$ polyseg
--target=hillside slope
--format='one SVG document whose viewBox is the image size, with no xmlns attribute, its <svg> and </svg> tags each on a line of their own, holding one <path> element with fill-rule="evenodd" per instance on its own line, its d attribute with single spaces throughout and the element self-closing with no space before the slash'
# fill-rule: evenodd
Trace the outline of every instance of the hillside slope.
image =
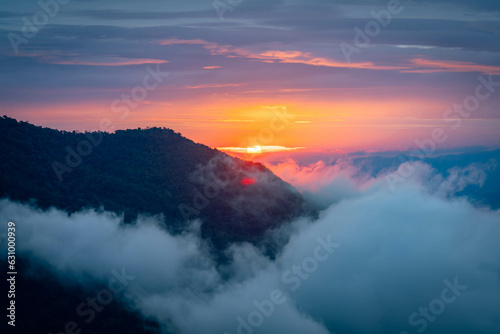
<svg viewBox="0 0 500 334">
<path fill-rule="evenodd" d="M 169 129 L 157 128 L 122 130 L 111 133 L 100 132 L 84 133 L 61 131 L 39 127 L 4 116 L 0 121 L 0 196 L 23 202 L 32 202 L 41 208 L 55 207 L 72 213 L 85 208 L 96 208 L 123 214 L 125 223 L 133 221 L 139 213 L 162 214 L 167 228 L 173 232 L 183 231 L 188 220 L 202 219 L 202 235 L 219 248 L 236 241 L 256 241 L 268 230 L 296 216 L 303 206 L 303 199 L 295 189 L 277 177 L 262 165 L 231 158 L 223 153 L 187 139 Z"/>
</svg>

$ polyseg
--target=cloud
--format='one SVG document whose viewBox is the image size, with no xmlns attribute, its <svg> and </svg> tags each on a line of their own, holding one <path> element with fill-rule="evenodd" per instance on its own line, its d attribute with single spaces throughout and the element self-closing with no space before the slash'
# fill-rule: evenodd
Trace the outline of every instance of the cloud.
<svg viewBox="0 0 500 334">
<path fill-rule="evenodd" d="M 479 165 L 454 170 L 447 179 L 437 179 L 427 165 L 419 165 L 414 177 L 391 192 L 382 175 L 372 178 L 360 176 L 357 169 L 345 163 L 329 166 L 323 163 L 302 167 L 290 161 L 275 168 L 299 188 L 320 194 L 337 193 L 329 196 L 335 200 L 316 219 L 304 217 L 269 233 L 265 242 L 276 245 L 277 255 L 271 260 L 259 246 L 244 243 L 234 244 L 225 251 L 230 262 L 217 263 L 198 235 L 196 227 L 182 235 L 172 236 L 163 229 L 155 218 L 140 217 L 135 226 L 121 226 L 119 217 L 107 213 L 83 212 L 70 215 L 54 209 L 45 212 L 5 200 L 0 201 L 0 218 L 15 221 L 18 228 L 18 253 L 46 262 L 60 278 L 77 280 L 86 275 L 102 280 L 112 269 L 123 267 L 146 292 L 132 296 L 138 309 L 145 315 L 154 317 L 163 324 L 165 332 L 194 333 L 345 333 L 349 334 L 417 332 L 426 326 L 425 334 L 467 333 L 486 334 L 500 331 L 500 319 L 497 311 L 500 306 L 500 243 L 500 212 L 476 208 L 465 200 L 447 196 L 467 184 L 483 182 Z M 431 313 L 448 281 L 464 287 L 442 311 Z M 418 312 L 425 307 L 433 320 L 428 320 Z M 454 292 L 448 289 L 444 296 L 451 297 Z"/>
<path fill-rule="evenodd" d="M 156 42 L 161 45 L 175 45 L 179 44 L 194 45 L 201 45 L 213 55 L 224 55 L 231 58 L 237 57 L 255 60 L 268 63 L 299 64 L 337 68 L 379 70 L 398 70 L 404 73 L 425 73 L 448 72 L 477 72 L 495 75 L 500 74 L 500 66 L 493 66 L 477 64 L 472 62 L 455 61 L 447 60 L 431 60 L 420 58 L 411 59 L 409 64 L 395 65 L 376 65 L 373 61 L 357 62 L 349 62 L 341 61 L 330 58 L 314 56 L 311 52 L 304 52 L 296 50 L 269 50 L 258 52 L 248 50 L 228 45 L 224 45 L 199 39 L 185 40 L 174 38 L 162 40 Z M 435 46 L 404 45 L 394 45 L 402 48 L 415 47 L 427 49 L 433 49 Z"/>
<path fill-rule="evenodd" d="M 362 196 L 379 191 L 388 185 L 386 177 L 393 172 L 392 168 L 385 168 L 378 176 L 361 170 L 361 166 L 354 166 L 351 159 L 340 159 L 330 165 L 321 160 L 308 165 L 300 165 L 291 159 L 276 163 L 266 163 L 267 167 L 275 174 L 291 184 L 303 194 L 305 198 L 320 208 L 326 208 L 341 201 Z M 402 163 L 397 167 L 398 175 L 409 175 L 399 183 L 421 188 L 431 196 L 443 198 L 451 198 L 470 185 L 482 186 L 486 180 L 488 171 L 497 164 L 493 161 L 484 164 L 472 163 L 464 167 L 455 167 L 448 169 L 444 175 L 431 166 L 420 161 Z"/>
<path fill-rule="evenodd" d="M 294 50 L 287 50 L 283 51 L 277 50 L 269 50 L 261 52 L 254 52 L 235 47 L 228 45 L 219 45 L 215 43 L 207 43 L 203 46 L 215 55 L 225 55 L 228 57 L 240 57 L 270 63 L 276 62 L 286 64 L 301 64 L 313 66 L 317 66 L 337 68 L 359 69 L 378 70 L 395 70 L 406 69 L 406 66 L 391 66 L 377 65 L 372 62 L 346 62 L 328 58 L 315 56 L 311 53 Z"/>
<path fill-rule="evenodd" d="M 223 55 L 230 58 L 239 58 L 255 60 L 268 63 L 277 63 L 303 64 L 313 66 L 318 66 L 338 68 L 363 69 L 376 70 L 395 70 L 406 69 L 406 66 L 391 66 L 377 65 L 372 62 L 347 62 L 321 57 L 314 56 L 311 52 L 305 52 L 294 50 L 268 50 L 260 52 L 251 51 L 246 49 L 235 47 L 231 45 L 222 45 L 214 42 L 210 42 L 200 39 L 186 40 L 174 38 L 163 40 L 155 42 L 161 45 L 200 45 L 209 50 L 212 55 Z"/>
<path fill-rule="evenodd" d="M 492 66 L 476 64 L 471 62 L 452 61 L 446 60 L 441 61 L 439 60 L 429 60 L 420 58 L 416 58 L 411 60 L 412 63 L 418 67 L 422 67 L 422 69 L 403 70 L 402 72 L 411 73 L 425 73 L 448 72 L 477 72 L 485 74 L 500 75 L 500 66 Z"/>
<path fill-rule="evenodd" d="M 229 83 L 227 84 L 209 84 L 205 85 L 187 86 L 184 88 L 189 89 L 194 89 L 213 88 L 219 88 L 234 87 L 238 87 L 244 85 L 244 83 Z"/>
<path fill-rule="evenodd" d="M 500 11 L 500 6 L 498 2 L 494 0 L 482 0 L 478 1 L 464 0 L 442 0 L 436 1 L 426 0 L 421 1 L 429 4 L 438 3 L 451 4 L 455 5 L 458 4 L 465 7 L 479 10 L 490 11 Z"/>
<path fill-rule="evenodd" d="M 303 310 L 326 323 L 329 332 L 354 333 L 398 333 L 402 330 L 413 332 L 422 328 L 410 324 L 408 318 L 421 307 L 427 307 L 431 301 L 439 297 L 445 279 L 452 280 L 456 277 L 469 288 L 454 305 L 447 306 L 445 315 L 428 325 L 427 333 L 482 332 L 499 330 L 500 324 L 489 311 L 489 303 L 499 304 L 495 300 L 500 296 L 499 281 L 499 263 L 495 258 L 500 249 L 495 243 L 500 230 L 499 213 L 476 210 L 464 201 L 448 201 L 427 195 L 415 186 L 406 186 L 393 193 L 381 190 L 371 194 L 342 202 L 329 208 L 316 223 L 296 236 L 298 241 L 292 240 L 289 247 L 302 245 L 314 236 L 332 234 L 335 241 L 341 243 L 342 247 L 327 266 L 322 267 L 294 294 L 297 305 L 306 305 Z M 296 254 L 297 262 L 301 255 Z"/>
<path fill-rule="evenodd" d="M 21 253 L 29 253 L 36 258 L 44 260 L 57 272 L 75 278 L 82 277 L 83 273 L 89 273 L 102 280 L 111 269 L 126 267 L 128 271 L 138 276 L 138 283 L 154 290 L 161 288 L 173 289 L 182 285 L 192 272 L 184 272 L 184 269 L 192 270 L 196 267 L 202 271 L 193 277 L 203 277 L 203 282 L 199 280 L 200 287 L 218 279 L 218 275 L 210 264 L 211 260 L 203 254 L 203 248 L 198 245 L 199 241 L 194 235 L 172 236 L 161 228 L 157 219 L 142 217 L 135 226 L 120 226 L 121 218 L 111 213 L 97 213 L 93 211 L 84 211 L 70 216 L 58 210 L 52 209 L 45 212 L 3 200 L 0 205 L 1 217 L 8 217 L 16 223 L 16 230 L 22 237 L 18 237 L 17 251 Z M 149 265 L 153 263 L 163 264 L 155 268 Z M 186 263 L 197 264 L 193 266 L 185 267 Z M 209 268 L 207 272 L 203 268 Z"/>
<path fill-rule="evenodd" d="M 372 62 L 345 62 L 327 58 L 313 56 L 310 52 L 290 51 L 267 51 L 259 55 L 262 57 L 276 60 L 282 63 L 287 63 L 302 64 L 314 66 L 318 66 L 338 68 L 360 69 L 377 70 L 398 70 L 408 68 L 404 66 L 391 66 L 377 65 Z M 259 58 L 259 56 L 254 56 L 255 58 Z"/>
<path fill-rule="evenodd" d="M 208 42 L 200 39 L 195 39 L 191 40 L 174 38 L 168 38 L 170 39 L 165 39 L 155 42 L 161 45 L 203 45 L 212 44 Z"/>
<path fill-rule="evenodd" d="M 102 57 L 102 59 L 91 60 L 69 59 L 64 60 L 64 59 L 59 60 L 53 59 L 46 59 L 43 61 L 52 64 L 69 65 L 75 65 L 98 66 L 127 66 L 132 65 L 155 64 L 161 64 L 168 63 L 168 60 L 151 59 L 137 58 L 109 57 Z"/>
<path fill-rule="evenodd" d="M 59 50 L 55 50 L 53 51 L 39 51 L 23 53 L 19 53 L 15 57 L 35 58 L 42 63 L 65 65 L 75 65 L 98 66 L 125 66 L 132 65 L 155 64 L 161 64 L 168 63 L 168 60 L 140 58 L 134 58 L 111 56 L 85 56 L 72 52 L 66 52 Z"/>
<path fill-rule="evenodd" d="M 341 201 L 360 196 L 377 190 L 385 185 L 382 179 L 373 177 L 369 175 L 360 172 L 360 168 L 353 166 L 350 160 L 338 160 L 333 164 L 328 164 L 322 160 L 306 165 L 299 165 L 293 159 L 289 159 L 282 162 L 276 163 L 267 163 L 266 166 L 278 176 L 291 184 L 302 193 L 305 198 L 315 207 L 325 209 L 332 205 Z"/>
</svg>

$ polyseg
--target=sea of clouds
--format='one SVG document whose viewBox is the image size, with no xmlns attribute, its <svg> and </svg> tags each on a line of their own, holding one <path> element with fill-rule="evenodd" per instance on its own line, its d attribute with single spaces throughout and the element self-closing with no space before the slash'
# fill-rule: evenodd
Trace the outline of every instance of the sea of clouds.
<svg viewBox="0 0 500 334">
<path fill-rule="evenodd" d="M 196 220 L 190 231 L 174 236 L 165 231 L 155 217 L 140 217 L 136 225 L 123 226 L 118 215 L 88 211 L 69 215 L 56 209 L 45 211 L 6 200 L 0 201 L 0 215 L 2 219 L 16 222 L 17 252 L 47 266 L 62 282 L 70 280 L 85 286 L 89 279 L 108 280 L 113 277 L 112 271 L 124 272 L 134 278 L 118 300 L 161 322 L 164 333 L 274 333 L 344 333 L 348 334 L 377 333 L 475 333 L 500 333 L 500 212 L 472 205 L 467 199 L 452 196 L 468 184 L 482 185 L 485 175 L 478 166 L 452 170 L 447 177 L 439 176 L 428 164 L 414 163 L 415 173 L 393 187 L 388 186 L 386 175 L 362 176 L 350 164 L 338 163 L 330 167 L 322 162 L 302 167 L 291 161 L 267 166 L 302 192 L 306 200 L 323 209 L 317 218 L 302 217 L 268 234 L 269 242 L 280 245 L 276 258 L 270 259 L 260 247 L 244 243 L 232 245 L 226 252 L 229 262 L 217 263 L 207 245 L 199 236 Z"/>
</svg>

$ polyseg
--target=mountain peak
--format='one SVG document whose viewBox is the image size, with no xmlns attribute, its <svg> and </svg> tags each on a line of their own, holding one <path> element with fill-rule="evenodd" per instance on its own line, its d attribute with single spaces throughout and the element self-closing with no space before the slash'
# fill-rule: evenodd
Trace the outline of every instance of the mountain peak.
<svg viewBox="0 0 500 334">
<path fill-rule="evenodd" d="M 23 202 L 34 201 L 39 208 L 46 209 L 53 206 L 71 213 L 85 209 L 104 210 L 122 214 L 125 223 L 132 223 L 139 214 L 163 215 L 166 228 L 172 231 L 181 231 L 187 228 L 189 221 L 200 219 L 202 235 L 220 249 L 232 242 L 241 241 L 256 242 L 267 231 L 291 219 L 301 211 L 303 204 L 302 196 L 291 186 L 277 177 L 263 165 L 231 157 L 221 152 L 190 140 L 170 129 L 157 127 L 142 129 L 118 130 L 114 133 L 100 132 L 69 132 L 40 127 L 3 116 L 0 120 L 1 137 L 0 156 L 0 196 Z"/>
</svg>

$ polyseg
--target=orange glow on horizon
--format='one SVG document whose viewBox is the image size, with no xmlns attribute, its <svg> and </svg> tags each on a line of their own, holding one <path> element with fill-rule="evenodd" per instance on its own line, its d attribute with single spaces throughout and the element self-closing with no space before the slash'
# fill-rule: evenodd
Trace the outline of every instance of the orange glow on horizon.
<svg viewBox="0 0 500 334">
<path fill-rule="evenodd" d="M 195 92 L 198 97 L 190 101 L 162 98 L 168 90 L 159 89 L 140 102 L 128 114 L 113 112 L 110 100 L 94 101 L 83 104 L 64 104 L 41 108 L 37 106 L 15 111 L 21 120 L 29 120 L 35 124 L 66 130 L 93 131 L 98 130 L 102 119 L 110 119 L 114 129 L 128 129 L 153 127 L 157 126 L 169 128 L 198 143 L 213 147 L 230 154 L 245 155 L 263 155 L 298 151 L 303 152 L 334 149 L 350 152 L 361 150 L 402 150 L 415 147 L 415 139 L 426 139 L 434 128 L 448 126 L 443 121 L 443 113 L 454 101 L 450 98 L 448 102 L 439 98 L 412 96 L 402 88 L 398 91 L 391 90 L 396 97 L 389 99 L 382 93 L 384 89 L 380 87 L 360 90 L 341 88 L 315 93 L 319 96 L 313 100 L 308 92 L 280 93 L 281 88 L 268 91 L 270 96 L 258 94 L 245 94 L 246 86 L 229 86 L 210 89 L 183 89 L 183 91 Z M 463 119 L 463 130 L 460 137 L 455 132 L 447 133 L 451 137 L 450 145 L 483 145 L 487 140 L 498 143 L 498 134 L 485 132 L 482 138 L 477 139 L 473 128 L 491 126 L 496 120 Z M 110 92 L 118 98 L 129 90 L 124 89 Z M 358 98 L 362 92 L 364 99 Z"/>
</svg>

